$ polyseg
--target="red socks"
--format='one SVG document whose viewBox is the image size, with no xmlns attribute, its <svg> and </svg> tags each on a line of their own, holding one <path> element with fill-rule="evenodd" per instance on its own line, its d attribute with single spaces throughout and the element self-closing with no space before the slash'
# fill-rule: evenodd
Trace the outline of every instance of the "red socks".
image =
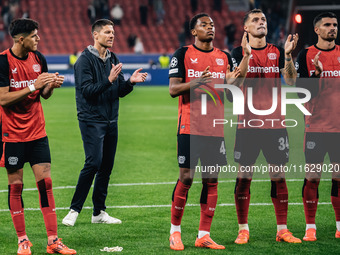
<svg viewBox="0 0 340 255">
<path fill-rule="evenodd" d="M 277 225 L 287 225 L 287 221 L 288 203 L 288 191 L 287 187 L 286 182 L 285 180 L 281 181 L 271 181 L 271 196 L 275 211 L 276 218 L 277 222 Z"/>
<path fill-rule="evenodd" d="M 15 229 L 18 237 L 25 236 L 26 234 L 25 229 L 24 208 L 22 197 L 23 184 L 10 184 L 12 185 L 8 185 L 8 202 L 10 211 Z"/>
<path fill-rule="evenodd" d="M 336 221 L 340 221 L 340 196 L 339 198 L 340 192 L 340 185 L 339 181 L 332 179 L 332 183 L 331 198 L 331 202 L 333 206 L 335 213 Z"/>
<path fill-rule="evenodd" d="M 315 217 L 317 209 L 318 200 L 319 196 L 318 191 L 318 186 L 320 181 L 315 182 L 311 182 L 306 179 L 305 178 L 302 192 L 304 208 L 305 216 L 306 220 L 306 224 L 315 224 Z"/>
<path fill-rule="evenodd" d="M 205 231 L 210 232 L 211 225 L 212 221 L 214 215 L 217 202 L 217 198 L 218 196 L 217 191 L 217 187 L 218 183 L 203 183 L 200 202 L 201 206 L 201 213 L 199 229 L 201 231 Z"/>
<path fill-rule="evenodd" d="M 57 235 L 57 218 L 55 210 L 55 203 L 53 194 L 52 189 L 52 182 L 51 178 L 46 178 L 36 183 L 39 191 L 40 206 L 43 216 L 46 228 L 47 234 L 47 236 L 56 235 Z"/>
<path fill-rule="evenodd" d="M 238 220 L 239 225 L 240 224 L 247 224 L 248 222 L 248 215 L 250 199 L 250 191 L 251 179 L 249 179 L 237 178 L 236 181 L 234 193 L 235 202 Z"/>
<path fill-rule="evenodd" d="M 188 191 L 191 185 L 187 185 L 183 184 L 180 180 L 178 180 L 173 192 L 172 199 L 171 218 L 171 223 L 174 225 L 181 225 L 181 221 L 183 214 L 187 198 Z"/>
</svg>

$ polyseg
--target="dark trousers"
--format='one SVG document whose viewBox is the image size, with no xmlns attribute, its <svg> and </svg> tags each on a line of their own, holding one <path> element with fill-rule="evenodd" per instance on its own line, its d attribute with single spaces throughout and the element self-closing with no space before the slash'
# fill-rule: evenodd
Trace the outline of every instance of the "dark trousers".
<svg viewBox="0 0 340 255">
<path fill-rule="evenodd" d="M 93 215 L 98 215 L 100 211 L 106 209 L 105 203 L 110 176 L 113 167 L 117 144 L 118 131 L 117 127 L 117 123 L 99 123 L 78 121 L 82 137 L 85 154 L 85 163 L 83 169 L 81 170 L 76 188 L 71 204 L 70 208 L 78 212 L 81 211 L 90 189 L 94 178 L 96 176 L 94 184 L 92 199 L 94 208 Z"/>
</svg>

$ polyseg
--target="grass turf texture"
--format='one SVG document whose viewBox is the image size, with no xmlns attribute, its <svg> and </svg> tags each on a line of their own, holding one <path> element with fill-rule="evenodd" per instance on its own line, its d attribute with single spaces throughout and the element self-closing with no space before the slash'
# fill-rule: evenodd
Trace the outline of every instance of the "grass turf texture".
<svg viewBox="0 0 340 255">
<path fill-rule="evenodd" d="M 119 139 L 115 165 L 109 184 L 127 183 L 164 182 L 175 182 L 178 177 L 176 154 L 177 108 L 178 100 L 169 96 L 167 87 L 144 87 L 138 86 L 132 94 L 120 101 Z M 177 252 L 169 250 L 170 207 L 173 184 L 159 185 L 110 186 L 107 201 L 107 206 L 156 205 L 168 205 L 167 207 L 129 208 L 108 208 L 106 212 L 124 221 L 121 225 L 90 224 L 92 209 L 83 209 L 74 227 L 63 226 L 60 222 L 69 210 L 63 209 L 57 210 L 59 235 L 68 246 L 77 250 L 78 254 L 101 254 L 100 249 L 106 246 L 123 246 L 123 254 L 171 254 Z M 340 241 L 334 238 L 335 230 L 334 210 L 330 204 L 319 205 L 316 219 L 318 241 L 313 243 L 304 242 L 300 244 L 277 243 L 275 240 L 276 228 L 274 209 L 271 203 L 268 175 L 256 174 L 256 178 L 267 181 L 252 183 L 251 190 L 252 195 L 251 203 L 265 203 L 270 205 L 251 205 L 249 214 L 250 236 L 250 243 L 245 245 L 234 244 L 238 229 L 235 206 L 218 206 L 212 226 L 211 234 L 213 239 L 220 244 L 226 245 L 226 251 L 214 251 L 193 247 L 198 229 L 200 209 L 198 205 L 202 186 L 196 182 L 189 191 L 188 204 L 195 205 L 186 207 L 182 223 L 182 237 L 185 247 L 183 254 L 220 254 L 224 253 L 243 254 L 250 251 L 254 254 L 270 253 L 275 254 L 296 254 L 300 253 L 317 254 L 337 253 Z M 43 103 L 52 157 L 52 175 L 54 187 L 75 185 L 84 160 L 83 148 L 77 121 L 74 94 L 74 88 L 63 88 L 56 91 L 51 99 Z M 45 254 L 47 238 L 42 216 L 40 210 L 26 210 L 25 215 L 27 233 L 33 244 L 32 250 L 33 254 Z M 289 107 L 287 118 L 298 119 L 298 127 L 288 129 L 290 137 L 290 164 L 302 164 L 304 160 L 302 149 L 303 133 L 303 117 L 295 108 Z M 2 210 L 0 214 L 0 254 L 16 254 L 16 236 L 9 212 Z M 295 236 L 302 238 L 305 230 L 303 205 L 289 205 L 288 226 Z M 222 179 L 219 185 L 219 195 L 218 204 L 233 204 L 234 183 L 233 179 Z M 54 189 L 56 206 L 60 208 L 68 208 L 75 188 Z M 288 181 L 289 203 L 302 203 L 301 192 L 303 178 L 298 181 Z M 38 191 L 23 191 L 25 208 L 39 208 Z M 233 166 L 233 151 L 235 128 L 226 127 L 227 141 L 226 145 L 228 160 Z M 319 188 L 320 202 L 330 202 L 331 181 L 322 181 Z M 27 163 L 24 170 L 24 188 L 36 188 L 34 177 Z M 7 189 L 7 174 L 3 168 L 0 174 L 0 190 Z M 7 192 L 0 192 L 0 209 L 7 209 Z M 91 207 L 92 189 L 84 206 Z M 265 165 L 264 157 L 261 155 L 256 163 Z M 329 178 L 329 174 L 322 177 Z"/>
</svg>

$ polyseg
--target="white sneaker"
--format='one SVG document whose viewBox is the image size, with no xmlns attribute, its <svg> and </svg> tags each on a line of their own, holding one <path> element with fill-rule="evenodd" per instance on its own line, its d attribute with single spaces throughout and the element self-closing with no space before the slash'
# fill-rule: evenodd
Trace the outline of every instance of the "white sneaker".
<svg viewBox="0 0 340 255">
<path fill-rule="evenodd" d="M 71 209 L 67 215 L 66 215 L 62 221 L 62 225 L 63 224 L 67 226 L 74 226 L 75 223 L 79 214 L 79 213 L 72 209 Z"/>
<path fill-rule="evenodd" d="M 99 215 L 95 216 L 92 215 L 92 219 L 91 222 L 93 223 L 97 223 L 114 224 L 121 224 L 122 222 L 122 221 L 116 218 L 109 216 L 105 211 L 101 210 L 101 213 Z"/>
</svg>

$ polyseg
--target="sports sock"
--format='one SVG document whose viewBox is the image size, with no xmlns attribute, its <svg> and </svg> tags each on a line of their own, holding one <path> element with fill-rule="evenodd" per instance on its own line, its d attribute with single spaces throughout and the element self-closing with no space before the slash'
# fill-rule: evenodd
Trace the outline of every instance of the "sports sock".
<svg viewBox="0 0 340 255">
<path fill-rule="evenodd" d="M 198 238 L 202 238 L 203 237 L 207 234 L 210 236 L 210 232 L 206 231 L 201 231 L 201 229 L 198 233 Z"/>
<path fill-rule="evenodd" d="M 306 232 L 309 228 L 316 229 L 316 225 L 314 224 L 306 224 Z"/>
<path fill-rule="evenodd" d="M 317 209 L 318 199 L 319 198 L 318 189 L 319 183 L 320 181 L 313 182 L 306 180 L 305 178 L 302 192 L 304 208 L 306 223 L 307 224 L 315 224 L 315 217 Z"/>
<path fill-rule="evenodd" d="M 278 232 L 284 229 L 287 229 L 287 225 L 277 225 L 277 230 Z"/>
<path fill-rule="evenodd" d="M 26 236 L 25 227 L 24 210 L 24 206 L 23 202 L 22 197 L 23 184 L 11 184 L 9 185 L 8 186 L 8 202 L 9 208 L 14 226 L 18 237 Z"/>
<path fill-rule="evenodd" d="M 234 193 L 235 202 L 238 220 L 238 223 L 243 225 L 248 223 L 248 215 L 250 199 L 250 191 L 251 179 L 237 178 L 236 181 Z"/>
<path fill-rule="evenodd" d="M 217 193 L 217 187 L 218 183 L 203 183 L 200 202 L 201 208 L 201 214 L 200 218 L 199 231 L 205 231 L 210 232 L 211 225 L 215 210 L 216 207 L 218 194 Z"/>
<path fill-rule="evenodd" d="M 37 188 L 38 186 L 40 205 L 41 211 L 43 215 L 44 220 L 47 233 L 47 236 L 52 236 L 57 235 L 57 218 L 55 210 L 55 203 L 52 188 L 52 179 L 49 177 L 37 182 Z"/>
<path fill-rule="evenodd" d="M 340 185 L 339 181 L 332 179 L 331 199 L 331 203 L 332 203 L 335 214 L 336 222 L 339 222 L 340 220 Z"/>
<path fill-rule="evenodd" d="M 244 230 L 250 231 L 249 230 L 249 225 L 247 224 L 238 224 L 239 226 L 239 231 Z"/>
<path fill-rule="evenodd" d="M 181 234 L 181 225 L 175 225 L 171 224 L 170 234 L 173 234 L 175 232 L 180 232 Z"/>
<path fill-rule="evenodd" d="M 285 180 L 281 181 L 271 181 L 271 196 L 275 211 L 277 225 L 287 225 L 287 221 L 288 203 L 288 191 L 287 187 L 286 182 Z"/>
<path fill-rule="evenodd" d="M 190 185 L 186 185 L 184 184 L 179 180 L 178 180 L 173 192 L 172 198 L 171 217 L 171 224 L 176 225 L 176 226 L 181 225 L 181 221 L 183 214 L 187 198 L 188 190 L 190 189 Z"/>
</svg>

